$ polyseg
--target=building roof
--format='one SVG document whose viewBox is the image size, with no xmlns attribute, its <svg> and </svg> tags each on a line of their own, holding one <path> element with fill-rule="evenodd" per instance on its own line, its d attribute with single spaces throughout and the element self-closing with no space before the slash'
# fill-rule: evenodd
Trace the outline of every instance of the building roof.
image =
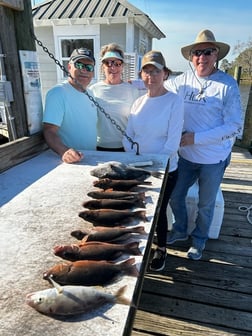
<svg viewBox="0 0 252 336">
<path fill-rule="evenodd" d="M 34 26 L 45 26 L 61 24 L 69 25 L 70 24 L 101 24 L 124 23 L 131 22 L 138 25 L 145 30 L 154 38 L 160 39 L 166 37 L 162 32 L 146 14 L 125 0 L 47 0 L 33 7 L 32 11 Z"/>
</svg>

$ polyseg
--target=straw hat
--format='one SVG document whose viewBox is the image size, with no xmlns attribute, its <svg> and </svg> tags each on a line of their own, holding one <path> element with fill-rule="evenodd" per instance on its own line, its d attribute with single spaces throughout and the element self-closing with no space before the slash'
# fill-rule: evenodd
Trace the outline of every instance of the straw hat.
<svg viewBox="0 0 252 336">
<path fill-rule="evenodd" d="M 228 44 L 216 41 L 213 33 L 209 30 L 203 30 L 201 31 L 200 31 L 196 38 L 195 42 L 191 44 L 181 48 L 181 52 L 185 59 L 189 60 L 192 49 L 197 45 L 203 43 L 210 43 L 216 46 L 219 50 L 218 57 L 217 59 L 220 60 L 226 56 L 228 54 L 230 47 Z"/>
</svg>

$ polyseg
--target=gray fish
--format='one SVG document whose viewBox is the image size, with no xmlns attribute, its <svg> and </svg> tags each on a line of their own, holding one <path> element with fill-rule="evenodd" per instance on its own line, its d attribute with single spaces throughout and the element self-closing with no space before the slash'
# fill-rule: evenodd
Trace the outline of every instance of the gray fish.
<svg viewBox="0 0 252 336">
<path fill-rule="evenodd" d="M 146 211 L 145 210 L 133 211 L 124 210 L 104 209 L 101 209 L 97 210 L 86 210 L 79 213 L 79 217 L 83 218 L 83 219 L 93 223 L 94 226 L 100 226 L 98 225 L 107 226 L 113 226 L 127 223 L 131 223 L 133 221 L 139 219 L 137 220 L 147 221 L 146 215 Z"/>
<path fill-rule="evenodd" d="M 83 241 L 83 242 L 94 241 L 101 241 L 113 243 L 123 241 L 131 237 L 131 234 L 137 234 L 144 235 L 148 234 L 145 231 L 144 226 L 138 226 L 130 228 L 124 227 L 123 226 L 111 227 L 95 226 L 97 227 L 93 227 L 90 229 L 85 231 L 81 230 L 76 230 L 71 232 L 71 235 L 77 239 Z"/>
<path fill-rule="evenodd" d="M 92 200 L 86 201 L 81 205 L 84 205 L 82 206 L 91 210 L 98 209 L 112 209 L 123 210 L 135 208 L 146 208 L 145 203 L 141 200 L 121 200 L 115 199 L 117 200 L 111 199 L 98 199 L 100 200 L 95 199 L 97 200 Z"/>
<path fill-rule="evenodd" d="M 132 188 L 141 185 L 152 185 L 152 182 L 150 181 L 141 181 L 136 179 L 132 180 L 118 180 L 106 178 L 102 179 L 100 179 L 93 182 L 93 185 L 96 187 L 106 190 L 106 189 L 110 189 L 122 191 L 128 191 Z"/>
<path fill-rule="evenodd" d="M 108 190 L 94 191 L 88 192 L 87 195 L 92 198 L 99 199 L 112 199 L 131 200 L 135 200 L 139 199 L 143 201 L 145 201 L 146 197 L 145 196 L 145 192 L 122 191 L 119 191 L 111 189 L 106 189 Z"/>
<path fill-rule="evenodd" d="M 143 181 L 151 176 L 153 176 L 157 178 L 161 178 L 163 175 L 163 173 L 155 171 L 155 172 L 150 171 L 139 168 L 137 168 L 115 161 L 112 161 L 102 164 L 99 165 L 90 172 L 91 175 L 96 177 L 100 179 L 105 178 L 124 180 L 128 180 L 135 179 Z"/>
<path fill-rule="evenodd" d="M 50 278 L 49 279 L 53 286 L 52 288 L 30 293 L 26 295 L 26 303 L 40 313 L 53 316 L 56 315 L 62 316 L 75 315 L 83 313 L 87 313 L 107 303 L 116 304 L 114 303 L 130 305 L 130 301 L 123 296 L 127 286 L 122 287 L 114 294 L 103 291 L 94 287 L 86 286 L 73 286 L 71 285 L 61 286 Z"/>
</svg>

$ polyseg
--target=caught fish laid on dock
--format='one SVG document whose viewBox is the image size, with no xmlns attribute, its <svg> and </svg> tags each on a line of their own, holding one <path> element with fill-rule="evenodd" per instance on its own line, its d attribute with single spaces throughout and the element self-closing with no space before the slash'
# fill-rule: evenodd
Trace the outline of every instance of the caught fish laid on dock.
<svg viewBox="0 0 252 336">
<path fill-rule="evenodd" d="M 128 191 L 134 187 L 141 185 L 152 185 L 152 182 L 150 181 L 141 181 L 136 179 L 130 180 L 118 180 L 106 178 L 98 180 L 97 180 L 93 182 L 93 186 L 96 187 L 103 189 L 103 190 L 110 189 L 122 191 Z"/>
<path fill-rule="evenodd" d="M 120 257 L 124 254 L 133 255 L 141 255 L 141 251 L 139 249 L 139 242 L 133 242 L 126 244 L 114 244 L 110 243 L 93 241 L 94 242 L 86 242 L 80 245 L 75 244 L 69 245 L 65 245 L 55 246 L 53 250 L 55 255 L 67 260 L 73 261 L 82 260 L 115 260 Z"/>
<path fill-rule="evenodd" d="M 65 316 L 86 313 L 98 308 L 107 303 L 116 304 L 130 305 L 130 301 L 124 296 L 126 286 L 121 287 L 115 294 L 104 292 L 106 291 L 99 290 L 93 287 L 83 286 L 72 286 L 70 285 L 62 286 L 49 278 L 49 282 L 55 287 L 27 294 L 26 299 L 26 303 L 40 313 L 53 316 L 56 315 Z"/>
<path fill-rule="evenodd" d="M 48 281 L 50 277 L 51 278 L 58 283 L 62 285 L 69 285 L 92 286 L 104 286 L 109 284 L 119 279 L 123 275 L 138 277 L 139 273 L 136 267 L 134 257 L 120 263 L 117 263 L 106 261 L 84 260 L 71 262 L 66 261 L 58 264 L 54 266 L 45 272 L 44 271 L 43 278 Z"/>
<path fill-rule="evenodd" d="M 131 200 L 140 200 L 145 201 L 145 192 L 122 191 L 117 191 L 112 189 L 106 189 L 108 190 L 96 191 L 92 191 L 87 193 L 88 196 L 97 199 L 112 199 Z"/>
<path fill-rule="evenodd" d="M 98 209 L 100 210 L 87 210 L 80 212 L 79 213 L 79 217 L 80 217 L 87 221 L 91 222 L 95 226 L 100 226 L 98 225 L 107 226 L 112 226 L 124 224 L 129 223 L 127 224 L 134 222 L 134 220 L 141 220 L 145 222 L 147 221 L 146 212 L 145 210 L 132 211 L 124 210 L 102 209 Z"/>
<path fill-rule="evenodd" d="M 84 205 L 82 206 L 91 210 L 98 209 L 112 209 L 123 210 L 135 208 L 146 208 L 145 203 L 141 200 L 127 200 L 101 199 L 95 199 L 97 200 L 92 200 L 86 201 L 81 205 Z"/>
<path fill-rule="evenodd" d="M 106 178 L 124 180 L 128 180 L 135 179 L 143 181 L 144 180 L 152 176 L 156 177 L 157 178 L 161 178 L 163 175 L 163 173 L 156 171 L 152 172 L 152 171 L 145 170 L 140 168 L 136 168 L 132 166 L 115 161 L 111 161 L 103 164 L 100 164 L 90 172 L 92 176 L 94 176 L 100 179 Z"/>
<path fill-rule="evenodd" d="M 94 241 L 109 242 L 113 243 L 123 241 L 129 238 L 131 234 L 136 234 L 145 235 L 147 234 L 143 226 L 138 226 L 130 228 L 120 226 L 114 227 L 109 227 L 97 226 L 85 231 L 81 230 L 76 230 L 71 232 L 71 235 L 77 239 L 84 241 L 82 242 Z"/>
</svg>

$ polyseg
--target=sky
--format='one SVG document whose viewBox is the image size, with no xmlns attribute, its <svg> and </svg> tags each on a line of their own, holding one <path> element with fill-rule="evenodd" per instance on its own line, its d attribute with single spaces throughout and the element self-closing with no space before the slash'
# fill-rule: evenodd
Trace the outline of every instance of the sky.
<svg viewBox="0 0 252 336">
<path fill-rule="evenodd" d="M 203 29 L 209 29 L 214 33 L 216 41 L 229 44 L 231 48 L 229 54 L 225 57 L 230 63 L 237 55 L 233 53 L 233 48 L 239 42 L 247 43 L 252 36 L 252 0 L 213 0 L 209 1 L 189 0 L 127 0 L 133 5 L 148 15 L 155 24 L 167 37 L 160 40 L 153 39 L 153 48 L 162 52 L 166 60 L 168 67 L 173 71 L 186 71 L 189 67 L 188 62 L 183 57 L 180 51 L 181 47 L 188 45 L 194 42 L 199 31 Z M 37 3 L 43 2 L 39 0 L 33 0 Z"/>
</svg>

